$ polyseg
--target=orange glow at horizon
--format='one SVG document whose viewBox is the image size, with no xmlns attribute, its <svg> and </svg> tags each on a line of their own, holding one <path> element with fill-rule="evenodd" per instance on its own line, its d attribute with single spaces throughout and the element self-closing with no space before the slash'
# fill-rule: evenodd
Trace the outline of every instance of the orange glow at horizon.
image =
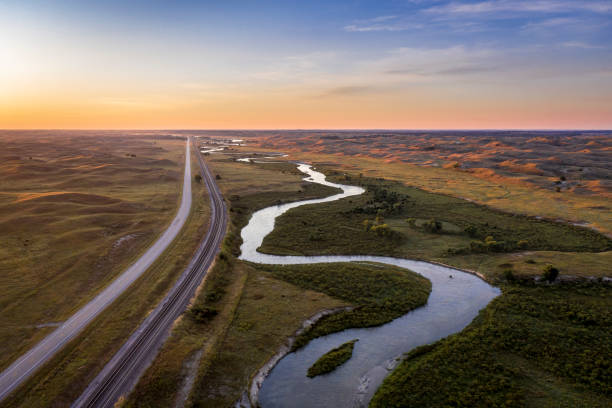
<svg viewBox="0 0 612 408">
<path fill-rule="evenodd" d="M 580 129 L 609 129 L 612 110 L 605 106 L 583 106 L 581 110 L 569 103 L 558 101 L 554 104 L 543 101 L 505 101 L 475 100 L 462 102 L 417 95 L 387 94 L 374 97 L 349 97 L 326 98 L 291 94 L 267 95 L 263 92 L 249 95 L 219 95 L 201 100 L 178 96 L 166 97 L 161 96 L 140 98 L 125 96 L 117 98 L 49 98 L 40 101 L 0 102 L 0 129 L 230 129 L 455 129 Z"/>
</svg>

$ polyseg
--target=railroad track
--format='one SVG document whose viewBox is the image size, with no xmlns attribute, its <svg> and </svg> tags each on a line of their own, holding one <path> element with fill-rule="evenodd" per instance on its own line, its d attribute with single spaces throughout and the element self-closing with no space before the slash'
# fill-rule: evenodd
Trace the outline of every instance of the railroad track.
<svg viewBox="0 0 612 408">
<path fill-rule="evenodd" d="M 162 301 L 145 320 L 107 364 L 77 400 L 73 403 L 72 407 L 112 407 L 122 395 L 127 395 L 134 387 L 143 373 L 156 356 L 161 346 L 169 334 L 173 322 L 183 313 L 217 254 L 226 231 L 227 221 L 227 213 L 223 198 L 210 171 L 198 151 L 197 156 L 201 174 L 208 189 L 211 206 L 210 226 L 195 255 L 179 279 Z M 197 149 L 195 142 L 191 139 L 192 146 Z"/>
</svg>

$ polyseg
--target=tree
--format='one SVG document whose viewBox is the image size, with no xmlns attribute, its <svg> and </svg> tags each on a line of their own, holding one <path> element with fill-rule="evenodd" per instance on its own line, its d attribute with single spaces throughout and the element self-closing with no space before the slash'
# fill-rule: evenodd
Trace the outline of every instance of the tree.
<svg viewBox="0 0 612 408">
<path fill-rule="evenodd" d="M 372 226 L 371 231 L 376 233 L 379 236 L 384 236 L 388 235 L 390 231 L 388 225 L 386 224 L 382 224 L 380 225 Z"/>
<path fill-rule="evenodd" d="M 515 277 L 512 269 L 505 269 L 503 273 L 504 277 L 506 280 L 511 282 L 515 280 L 516 279 Z"/>
<path fill-rule="evenodd" d="M 478 230 L 472 225 L 468 225 L 464 230 L 465 233 L 469 236 L 473 238 L 477 237 L 478 233 Z"/>
<path fill-rule="evenodd" d="M 201 183 L 202 179 L 201 175 L 200 174 L 196 174 L 195 177 L 194 176 L 196 182 Z"/>
<path fill-rule="evenodd" d="M 442 224 L 441 222 L 437 220 L 432 218 L 424 224 L 423 223 L 423 228 L 427 231 L 433 233 L 437 233 L 441 231 L 442 229 Z"/>
<path fill-rule="evenodd" d="M 221 178 L 221 177 L 218 173 L 216 176 L 217 181 L 218 180 L 222 179 Z"/>
<path fill-rule="evenodd" d="M 527 248 L 529 243 L 528 242 L 527 240 L 519 240 L 517 243 L 517 248 L 520 249 L 525 249 Z"/>
<path fill-rule="evenodd" d="M 551 282 L 555 281 L 559 274 L 559 270 L 552 265 L 549 264 L 544 267 L 543 272 L 543 278 L 549 282 Z"/>
<path fill-rule="evenodd" d="M 364 229 L 365 231 L 369 231 L 370 229 L 370 221 L 367 219 L 363 221 Z"/>
</svg>

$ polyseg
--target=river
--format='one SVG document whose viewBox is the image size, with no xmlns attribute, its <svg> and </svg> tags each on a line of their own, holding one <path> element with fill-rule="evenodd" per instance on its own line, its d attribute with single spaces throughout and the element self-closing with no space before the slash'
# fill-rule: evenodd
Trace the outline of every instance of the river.
<svg viewBox="0 0 612 408">
<path fill-rule="evenodd" d="M 380 256 L 281 256 L 264 254 L 257 251 L 264 239 L 274 228 L 275 219 L 290 209 L 304 205 L 324 203 L 364 193 L 364 188 L 333 183 L 326 180 L 325 175 L 304 164 L 300 164 L 297 168 L 308 176 L 304 180 L 342 189 L 342 192 L 325 198 L 308 200 L 269 207 L 256 212 L 240 233 L 243 240 L 240 259 L 261 264 L 302 264 L 336 262 L 375 262 L 398 266 L 418 273 L 431 281 L 432 289 L 427 304 L 379 327 L 360 329 L 350 329 L 315 339 L 306 346 L 285 356 L 274 368 L 264 381 L 258 396 L 251 394 L 251 402 L 258 402 L 262 408 L 287 407 L 366 407 L 375 391 L 397 363 L 402 354 L 418 346 L 431 343 L 461 330 L 471 322 L 481 309 L 500 293 L 499 289 L 490 285 L 475 275 L 451 268 L 427 262 Z M 306 377 L 307 369 L 322 355 L 331 349 L 353 339 L 358 339 L 351 359 L 331 373 L 313 378 Z"/>
</svg>

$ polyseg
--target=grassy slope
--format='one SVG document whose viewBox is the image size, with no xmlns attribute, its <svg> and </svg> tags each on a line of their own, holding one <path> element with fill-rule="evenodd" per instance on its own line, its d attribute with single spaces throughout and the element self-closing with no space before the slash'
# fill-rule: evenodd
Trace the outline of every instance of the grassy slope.
<svg viewBox="0 0 612 408">
<path fill-rule="evenodd" d="M 310 330 L 304 333 L 295 340 L 294 347 L 298 348 L 308 343 L 311 339 L 349 328 L 377 326 L 388 322 L 426 303 L 432 284 L 426 279 L 412 272 L 397 267 L 374 265 L 363 263 L 340 263 L 338 264 L 322 264 L 286 266 L 256 266 L 259 268 L 271 271 L 273 276 L 303 288 L 318 291 L 348 302 L 358 307 L 350 311 L 342 312 L 324 317 Z"/>
<path fill-rule="evenodd" d="M 0 158 L 0 284 L 2 291 L 0 302 L 0 368 L 5 367 L 54 328 L 36 325 L 63 321 L 138 257 L 164 229 L 175 213 L 181 190 L 185 141 L 145 139 L 131 136 L 102 138 L 88 137 L 70 137 L 58 135 L 50 138 L 12 140 L 0 135 L 3 147 Z M 60 192 L 68 194 L 52 194 L 48 192 Z"/>
<path fill-rule="evenodd" d="M 371 407 L 437 407 L 444 406 L 467 407 L 519 406 L 550 407 L 603 407 L 612 405 L 612 375 L 610 364 L 612 357 L 612 345 L 609 340 L 612 335 L 612 289 L 607 286 L 570 286 L 540 287 L 512 285 L 503 287 L 504 294 L 493 301 L 468 328 L 433 345 L 415 349 L 385 381 L 371 402 Z"/>
<path fill-rule="evenodd" d="M 351 358 L 356 340 L 352 340 L 341 345 L 331 350 L 323 355 L 308 369 L 307 376 L 312 378 L 313 377 L 331 372 Z"/>
<path fill-rule="evenodd" d="M 204 185 L 192 182 L 192 190 L 194 199 L 192 210 L 186 225 L 177 238 L 147 272 L 114 303 L 87 327 L 83 333 L 66 347 L 0 406 L 22 407 L 68 406 L 73 402 L 149 312 L 156 305 L 187 265 L 201 238 L 205 233 L 209 215 L 207 193 Z M 197 163 L 192 156 L 192 172 L 198 171 Z"/>
</svg>

